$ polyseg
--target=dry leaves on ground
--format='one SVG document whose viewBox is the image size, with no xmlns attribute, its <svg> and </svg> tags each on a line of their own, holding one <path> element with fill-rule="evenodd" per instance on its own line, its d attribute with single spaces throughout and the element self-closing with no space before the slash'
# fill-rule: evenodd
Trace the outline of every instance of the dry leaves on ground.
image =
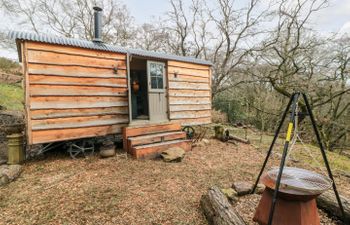
<svg viewBox="0 0 350 225">
<path fill-rule="evenodd" d="M 182 163 L 165 163 L 159 160 L 140 161 L 118 157 L 103 159 L 96 157 L 74 160 L 63 154 L 56 156 L 51 155 L 44 160 L 33 161 L 26 164 L 24 171 L 19 179 L 5 187 L 0 188 L 0 205 L 1 217 L 0 224 L 207 224 L 199 206 L 200 197 L 207 191 L 208 187 L 215 185 L 222 187 L 230 187 L 234 180 L 240 180 L 253 181 L 261 166 L 265 154 L 248 145 L 241 144 L 235 145 L 214 140 L 210 140 L 209 144 L 203 147 L 197 147 L 187 154 Z M 252 213 L 257 203 L 258 197 L 252 201 L 241 201 L 249 205 L 242 208 L 242 214 Z M 341 181 L 338 188 L 344 193 L 350 193 L 347 181 Z M 271 162 L 276 166 L 278 162 L 274 158 Z M 246 217 L 249 221 L 250 216 Z"/>
</svg>

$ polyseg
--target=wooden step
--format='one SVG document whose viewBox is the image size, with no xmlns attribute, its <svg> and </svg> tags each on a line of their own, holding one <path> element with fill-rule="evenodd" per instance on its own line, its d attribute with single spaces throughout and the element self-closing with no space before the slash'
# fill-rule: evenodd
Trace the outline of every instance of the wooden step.
<svg viewBox="0 0 350 225">
<path fill-rule="evenodd" d="M 127 141 L 129 137 L 134 137 L 144 135 L 160 133 L 164 132 L 179 131 L 181 130 L 181 124 L 175 123 L 164 123 L 160 124 L 151 124 L 140 126 L 132 126 L 124 127 L 123 130 L 123 146 L 124 150 L 128 151 L 128 145 Z"/>
<path fill-rule="evenodd" d="M 186 151 L 190 151 L 191 149 L 191 142 L 188 140 L 172 140 L 174 141 L 169 141 L 152 144 L 144 145 L 133 147 L 132 146 L 131 153 L 136 159 L 152 159 L 157 157 L 161 154 L 160 153 L 172 147 L 179 147 L 185 150 Z"/>
<path fill-rule="evenodd" d="M 167 123 L 165 124 L 156 124 L 141 126 L 133 126 L 125 127 L 123 128 L 125 132 L 128 137 L 143 135 L 156 133 L 172 131 L 177 131 L 181 130 L 181 125 L 178 123 Z"/>
<path fill-rule="evenodd" d="M 153 134 L 139 136 L 133 137 L 129 137 L 128 140 L 128 148 L 131 149 L 131 148 L 136 146 L 150 144 L 166 141 L 181 139 L 185 139 L 186 137 L 186 133 L 182 131 L 177 131 L 173 132 L 168 132 Z"/>
</svg>

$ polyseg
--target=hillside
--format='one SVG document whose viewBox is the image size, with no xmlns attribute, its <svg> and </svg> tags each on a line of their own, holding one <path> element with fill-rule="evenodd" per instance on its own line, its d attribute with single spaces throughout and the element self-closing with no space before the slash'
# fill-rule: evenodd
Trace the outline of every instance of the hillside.
<svg viewBox="0 0 350 225">
<path fill-rule="evenodd" d="M 21 71 L 21 65 L 17 62 L 8 59 L 0 56 L 0 108 L 10 110 L 23 110 L 23 91 L 21 83 L 23 78 Z"/>
</svg>

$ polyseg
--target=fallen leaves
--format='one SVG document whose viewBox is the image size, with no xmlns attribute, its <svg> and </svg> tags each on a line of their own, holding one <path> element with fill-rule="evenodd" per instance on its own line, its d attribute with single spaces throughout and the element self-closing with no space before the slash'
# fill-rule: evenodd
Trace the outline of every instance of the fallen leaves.
<svg viewBox="0 0 350 225">
<path fill-rule="evenodd" d="M 14 182 L 0 189 L 0 207 L 1 215 L 0 224 L 205 224 L 206 221 L 199 206 L 201 195 L 205 193 L 210 186 L 217 185 L 222 188 L 230 187 L 233 181 L 242 180 L 253 182 L 260 168 L 265 155 L 251 146 L 243 144 L 234 145 L 213 140 L 208 145 L 194 148 L 192 152 L 188 152 L 181 163 L 173 164 L 165 163 L 159 160 L 140 161 L 118 156 L 106 159 L 101 159 L 97 156 L 86 159 L 71 160 L 67 155 L 52 155 L 43 160 L 34 161 L 27 163 L 21 176 Z M 247 220 L 251 218 L 258 201 L 259 197 L 244 201 L 242 196 L 241 210 Z M 344 194 L 349 192 L 347 181 L 342 181 L 339 188 Z M 276 163 L 278 159 L 274 159 L 271 163 Z"/>
</svg>

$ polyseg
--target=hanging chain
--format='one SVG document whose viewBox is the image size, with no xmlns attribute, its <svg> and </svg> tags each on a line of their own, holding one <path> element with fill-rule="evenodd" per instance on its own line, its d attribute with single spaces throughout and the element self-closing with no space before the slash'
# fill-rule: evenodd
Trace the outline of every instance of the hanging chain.
<svg viewBox="0 0 350 225">
<path fill-rule="evenodd" d="M 291 154 L 294 149 L 295 146 L 297 141 L 299 140 L 303 148 L 317 165 L 318 169 L 324 174 L 327 175 L 327 173 L 325 169 L 320 163 L 313 155 L 313 154 L 310 149 L 306 146 L 300 136 L 299 131 L 299 116 L 298 118 L 299 112 L 299 105 L 297 104 L 295 112 L 296 115 L 294 125 L 293 137 L 291 141 L 291 143 L 286 159 L 286 164 L 288 164 L 291 157 Z"/>
</svg>

